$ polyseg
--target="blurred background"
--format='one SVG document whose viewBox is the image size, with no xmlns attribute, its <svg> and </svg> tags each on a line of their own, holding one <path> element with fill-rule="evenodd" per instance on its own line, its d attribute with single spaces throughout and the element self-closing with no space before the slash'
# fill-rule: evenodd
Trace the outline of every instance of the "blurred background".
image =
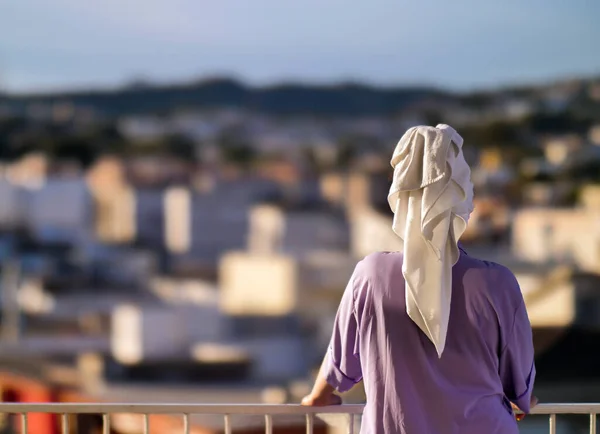
<svg viewBox="0 0 600 434">
<path fill-rule="evenodd" d="M 272 0 L 108 0 L 93 2 L 70 0 L 0 0 L 0 393 L 4 402 L 105 402 L 272 403 L 297 402 L 308 390 L 325 351 L 339 300 L 357 260 L 374 251 L 399 249 L 399 240 L 391 231 L 392 216 L 386 201 L 391 174 L 390 157 L 404 130 L 418 124 L 450 123 L 465 139 L 464 149 L 476 188 L 476 207 L 464 240 L 470 253 L 508 265 L 520 281 L 534 329 L 538 378 L 536 394 L 545 402 L 588 402 L 600 400 L 600 43 L 600 2 L 546 0 L 482 2 L 380 0 L 353 4 L 339 0 L 291 2 Z M 31 415 L 30 429 L 33 434 L 58 434 L 54 415 Z M 100 419 L 82 415 L 71 422 L 73 433 L 97 433 Z M 125 416 L 113 419 L 113 433 L 141 433 L 141 427 Z M 221 432 L 221 419 L 197 418 L 192 432 Z M 547 432 L 547 420 L 531 417 L 521 424 L 524 433 Z M 151 424 L 158 434 L 172 432 L 174 420 L 156 415 Z M 575 434 L 585 420 L 564 418 L 558 428 Z M 261 432 L 261 417 L 238 427 L 237 432 Z M 2 416 L 0 433 L 17 433 L 13 419 Z M 345 397 L 347 402 L 362 402 L 360 387 Z M 279 432 L 305 432 L 301 423 Z"/>
</svg>

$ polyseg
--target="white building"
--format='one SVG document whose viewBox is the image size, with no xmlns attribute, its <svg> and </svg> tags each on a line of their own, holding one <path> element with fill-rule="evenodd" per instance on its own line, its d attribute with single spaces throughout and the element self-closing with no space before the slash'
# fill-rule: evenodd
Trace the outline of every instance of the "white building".
<svg viewBox="0 0 600 434">
<path fill-rule="evenodd" d="M 92 215 L 92 201 L 90 193 L 84 180 L 80 178 L 72 179 L 57 179 L 49 178 L 41 188 L 27 192 L 24 205 L 24 220 L 34 236 L 40 241 L 47 242 L 65 242 L 77 244 L 90 238 L 93 232 Z"/>
<path fill-rule="evenodd" d="M 135 239 L 145 247 L 156 248 L 160 248 L 164 246 L 164 237 L 165 217 L 163 207 L 164 192 L 160 189 L 149 189 L 136 189 L 134 202 L 135 204 L 134 220 L 135 224 Z"/>
<path fill-rule="evenodd" d="M 274 205 L 261 204 L 251 208 L 250 213 L 248 240 L 248 249 L 253 252 L 271 253 L 276 252 L 281 252 L 297 258 L 303 258 L 315 251 L 346 251 L 349 241 L 347 221 L 344 217 L 325 210 L 316 209 L 312 210 L 304 209 L 287 209 Z"/>
<path fill-rule="evenodd" d="M 579 201 L 583 207 L 589 209 L 600 210 L 600 186 L 593 184 L 582 186 L 579 197 Z"/>
<path fill-rule="evenodd" d="M 382 251 L 402 251 L 403 247 L 401 240 L 392 230 L 392 224 L 393 218 L 372 208 L 365 208 L 352 214 L 350 219 L 351 231 L 351 251 L 354 256 L 360 258 L 375 252 Z"/>
<path fill-rule="evenodd" d="M 22 222 L 23 210 L 23 205 L 22 201 L 23 191 L 18 187 L 4 179 L 0 179 L 0 203 L 2 204 L 0 207 L 0 227 L 6 228 L 13 227 Z"/>
<path fill-rule="evenodd" d="M 112 316 L 111 337 L 111 344 L 112 352 L 118 362 L 128 365 L 137 364 L 143 362 L 162 361 L 172 359 L 191 358 L 191 348 L 197 341 L 220 342 L 224 337 L 224 318 L 215 306 L 133 305 L 123 305 L 116 308 Z"/>
<path fill-rule="evenodd" d="M 238 274 L 230 275 L 234 280 L 224 282 L 225 291 L 221 290 L 219 295 L 205 285 L 195 283 L 190 279 L 180 282 L 164 278 L 156 282 L 156 293 L 161 295 L 162 303 L 126 304 L 115 309 L 112 316 L 111 350 L 116 360 L 123 364 L 132 366 L 149 363 L 182 360 L 197 364 L 234 363 L 249 363 L 251 367 L 249 374 L 252 379 L 279 381 L 305 377 L 308 368 L 305 343 L 298 331 L 275 327 L 268 327 L 271 318 L 285 318 L 290 309 L 285 308 L 291 299 L 286 291 L 277 291 L 276 284 L 283 281 L 272 273 L 278 266 L 270 268 L 272 279 L 264 279 L 264 273 L 260 274 L 263 285 L 261 293 L 268 297 L 257 296 L 256 289 L 261 282 L 248 280 L 253 274 L 238 270 Z M 242 330 L 235 324 L 238 318 L 245 319 L 246 328 Z M 266 327 L 248 327 L 248 318 L 256 325 L 264 321 Z M 191 292 L 186 289 L 197 289 L 202 296 L 198 298 L 198 291 Z"/>
<path fill-rule="evenodd" d="M 252 205 L 274 191 L 274 184 L 254 179 L 231 182 L 218 182 L 210 192 L 198 193 L 186 188 L 173 188 L 166 191 L 163 197 L 164 228 L 164 243 L 170 252 L 184 259 L 192 259 L 214 267 L 222 255 L 229 251 L 242 249 L 246 243 L 249 226 L 249 211 Z"/>
<path fill-rule="evenodd" d="M 592 209 L 526 209 L 516 212 L 513 218 L 512 237 L 513 252 L 520 259 L 537 263 L 552 262 L 575 265 L 581 270 L 591 272 L 600 272 L 600 211 Z"/>
</svg>

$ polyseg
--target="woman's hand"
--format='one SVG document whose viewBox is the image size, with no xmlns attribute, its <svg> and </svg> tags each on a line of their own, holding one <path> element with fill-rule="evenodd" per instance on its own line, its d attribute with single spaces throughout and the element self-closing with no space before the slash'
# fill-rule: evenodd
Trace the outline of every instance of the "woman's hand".
<svg viewBox="0 0 600 434">
<path fill-rule="evenodd" d="M 329 406 L 342 404 L 342 400 L 340 396 L 335 393 L 335 388 L 328 384 L 326 380 L 327 364 L 327 356 L 326 356 L 316 379 L 311 393 L 302 399 L 301 405 L 306 406 Z"/>
<path fill-rule="evenodd" d="M 342 405 L 342 400 L 340 396 L 334 393 L 332 393 L 321 396 L 308 395 L 301 400 L 301 405 L 306 406 L 319 406 L 317 407 L 325 406 Z"/>
<path fill-rule="evenodd" d="M 515 404 L 511 402 L 511 405 L 515 414 L 516 420 L 519 421 L 523 420 L 525 416 L 525 414 L 521 412 L 521 410 Z M 530 402 L 530 409 L 534 408 L 538 403 L 539 401 L 537 397 L 533 396 L 532 395 Z M 516 413 L 519 412 L 518 414 Z"/>
</svg>

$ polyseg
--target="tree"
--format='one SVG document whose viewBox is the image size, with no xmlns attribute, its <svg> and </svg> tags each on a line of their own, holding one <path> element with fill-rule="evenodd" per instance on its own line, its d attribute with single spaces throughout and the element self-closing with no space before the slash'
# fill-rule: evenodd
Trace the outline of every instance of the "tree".
<svg viewBox="0 0 600 434">
<path fill-rule="evenodd" d="M 181 159 L 189 161 L 196 161 L 198 157 L 196 150 L 196 145 L 194 141 L 188 137 L 181 135 L 173 135 L 165 138 L 164 140 L 167 153 Z"/>
<path fill-rule="evenodd" d="M 349 167 L 357 156 L 360 145 L 360 138 L 353 136 L 349 136 L 341 139 L 338 146 L 337 159 L 336 163 L 337 167 L 341 169 L 345 169 Z"/>
<path fill-rule="evenodd" d="M 221 147 L 221 155 L 224 161 L 238 165 L 242 167 L 247 168 L 251 166 L 255 161 L 257 157 L 255 149 L 251 146 L 247 144 L 242 143 L 238 143 Z"/>
<path fill-rule="evenodd" d="M 471 145 L 483 147 L 508 147 L 521 145 L 521 134 L 519 130 L 519 126 L 503 121 L 495 121 L 481 125 L 476 125 L 464 128 L 461 133 L 465 140 Z"/>
<path fill-rule="evenodd" d="M 592 120 L 575 117 L 568 112 L 561 112 L 559 113 L 536 113 L 526 118 L 522 122 L 523 126 L 528 129 L 537 133 L 546 134 L 569 134 L 575 132 L 585 133 L 592 124 Z"/>
<path fill-rule="evenodd" d="M 87 140 L 81 137 L 73 136 L 66 136 L 48 140 L 47 144 L 49 149 L 43 149 L 48 153 L 55 158 L 59 160 L 72 160 L 78 162 L 84 168 L 89 167 L 96 159 L 100 154 L 101 150 L 96 146 L 92 140 Z"/>
</svg>

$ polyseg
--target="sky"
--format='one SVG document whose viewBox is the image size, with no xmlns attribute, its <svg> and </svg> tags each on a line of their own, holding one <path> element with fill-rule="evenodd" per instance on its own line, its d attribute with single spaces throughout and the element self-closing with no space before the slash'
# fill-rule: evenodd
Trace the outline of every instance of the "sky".
<svg viewBox="0 0 600 434">
<path fill-rule="evenodd" d="M 184 82 L 210 76 L 225 75 L 256 85 L 293 81 L 324 83 L 355 81 L 384 86 L 421 84 L 463 90 L 600 74 L 600 1 L 592 0 L 298 0 L 0 0 L 0 91 L 29 92 L 95 87 L 109 88 L 139 79 L 160 83 Z"/>
</svg>

